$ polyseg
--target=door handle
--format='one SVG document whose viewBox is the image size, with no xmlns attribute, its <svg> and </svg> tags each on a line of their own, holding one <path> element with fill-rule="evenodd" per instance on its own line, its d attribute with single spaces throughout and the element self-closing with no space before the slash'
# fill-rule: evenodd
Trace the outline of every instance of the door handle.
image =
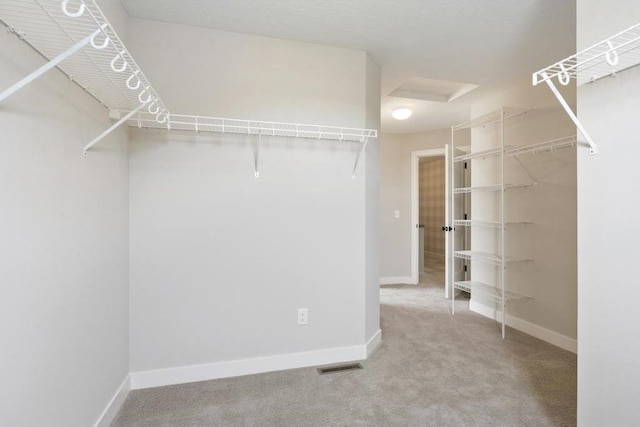
<svg viewBox="0 0 640 427">
<path fill-rule="evenodd" d="M 452 227 L 444 226 L 443 228 L 442 226 L 442 231 L 449 232 L 447 231 L 452 231 L 453 229 Z"/>
</svg>

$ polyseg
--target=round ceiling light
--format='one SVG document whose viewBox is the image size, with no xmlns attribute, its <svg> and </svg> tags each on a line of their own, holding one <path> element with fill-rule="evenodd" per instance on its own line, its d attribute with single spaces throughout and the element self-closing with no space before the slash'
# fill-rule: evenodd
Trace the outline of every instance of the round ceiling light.
<svg viewBox="0 0 640 427">
<path fill-rule="evenodd" d="M 397 108 L 392 111 L 392 117 L 397 120 L 405 120 L 412 116 L 412 110 L 408 108 Z"/>
</svg>

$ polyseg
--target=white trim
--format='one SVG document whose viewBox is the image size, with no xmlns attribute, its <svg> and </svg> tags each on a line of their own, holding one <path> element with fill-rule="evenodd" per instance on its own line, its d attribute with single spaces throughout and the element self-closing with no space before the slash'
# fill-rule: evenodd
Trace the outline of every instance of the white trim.
<svg viewBox="0 0 640 427">
<path fill-rule="evenodd" d="M 419 247 L 418 229 L 416 226 L 419 222 L 419 196 L 418 192 L 419 170 L 419 157 L 428 157 L 445 156 L 445 148 L 423 150 L 411 151 L 411 221 L 410 225 L 411 229 L 411 283 L 416 285 L 419 281 L 419 262 L 418 255 Z"/>
<path fill-rule="evenodd" d="M 154 370 L 135 372 L 131 372 L 131 390 L 202 381 L 276 371 L 362 360 L 367 358 L 367 344 L 321 350 L 236 360 L 197 365 L 183 366 Z"/>
<path fill-rule="evenodd" d="M 131 388 L 131 384 L 130 375 L 127 376 L 119 387 L 98 419 L 94 426 L 97 427 L 107 427 L 111 424 L 125 400 Z"/>
<path fill-rule="evenodd" d="M 558 333 L 522 319 L 506 314 L 505 324 L 515 329 L 542 340 L 573 353 L 577 353 L 577 340 Z M 501 320 L 501 311 L 472 300 L 470 300 L 469 310 L 484 316 L 498 321 Z"/>
<path fill-rule="evenodd" d="M 413 281 L 412 277 L 402 276 L 399 276 L 395 277 L 381 277 L 380 280 L 380 285 L 382 286 L 386 285 L 405 284 L 415 285 L 419 282 L 417 281 Z"/>
<path fill-rule="evenodd" d="M 369 358 L 378 348 L 382 343 L 382 336 L 381 329 L 377 329 L 379 330 L 367 341 L 366 346 L 367 358 Z"/>
</svg>

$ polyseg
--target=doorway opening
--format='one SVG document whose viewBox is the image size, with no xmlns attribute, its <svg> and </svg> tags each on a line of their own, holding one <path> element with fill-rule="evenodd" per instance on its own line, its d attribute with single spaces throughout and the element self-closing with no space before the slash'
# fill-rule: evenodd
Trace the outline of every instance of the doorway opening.
<svg viewBox="0 0 640 427">
<path fill-rule="evenodd" d="M 412 152 L 411 174 L 412 234 L 411 263 L 412 283 L 417 284 L 424 280 L 440 285 L 445 288 L 446 242 L 446 233 L 442 230 L 446 223 L 446 214 L 445 210 L 446 198 L 446 148 L 423 150 Z"/>
<path fill-rule="evenodd" d="M 419 245 L 419 280 L 439 283 L 440 279 L 444 288 L 445 254 L 445 232 L 441 229 L 446 225 L 445 214 L 445 157 L 441 156 L 419 157 L 418 177 Z"/>
</svg>

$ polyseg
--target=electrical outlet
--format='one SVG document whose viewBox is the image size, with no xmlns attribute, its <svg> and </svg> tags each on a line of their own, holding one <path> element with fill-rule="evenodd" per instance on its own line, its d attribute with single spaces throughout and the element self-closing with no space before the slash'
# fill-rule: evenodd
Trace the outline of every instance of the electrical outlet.
<svg viewBox="0 0 640 427">
<path fill-rule="evenodd" d="M 298 310 L 298 325 L 304 325 L 308 324 L 308 309 L 306 308 L 301 308 L 299 309 Z"/>
<path fill-rule="evenodd" d="M 394 217 L 396 218 L 400 218 L 400 212 L 399 210 L 395 210 L 394 213 Z"/>
</svg>

